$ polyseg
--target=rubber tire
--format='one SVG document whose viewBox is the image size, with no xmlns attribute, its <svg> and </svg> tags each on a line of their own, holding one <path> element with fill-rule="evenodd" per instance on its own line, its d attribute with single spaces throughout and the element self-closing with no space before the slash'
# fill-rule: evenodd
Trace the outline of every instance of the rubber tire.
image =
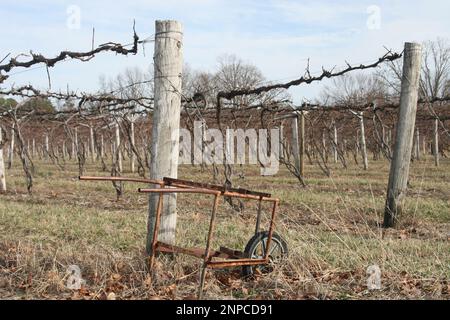
<svg viewBox="0 0 450 320">
<path fill-rule="evenodd" d="M 253 252 L 256 247 L 261 241 L 269 236 L 269 231 L 261 231 L 254 235 L 248 242 L 244 250 L 244 254 L 246 258 L 251 258 L 251 252 Z M 283 259 L 287 257 L 289 252 L 288 251 L 288 247 L 286 241 L 280 236 L 274 232 L 272 236 L 272 241 L 274 240 L 281 244 Z M 253 268 L 256 266 L 242 266 L 242 276 L 245 278 L 251 278 L 253 274 Z"/>
</svg>

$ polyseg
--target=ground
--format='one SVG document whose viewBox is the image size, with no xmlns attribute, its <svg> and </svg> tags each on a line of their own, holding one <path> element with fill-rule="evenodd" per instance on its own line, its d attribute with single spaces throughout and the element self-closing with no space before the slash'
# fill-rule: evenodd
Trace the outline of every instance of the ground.
<svg viewBox="0 0 450 320">
<path fill-rule="evenodd" d="M 388 161 L 371 161 L 369 170 L 365 171 L 353 163 L 347 170 L 332 164 L 332 177 L 326 177 L 316 166 L 306 165 L 307 188 L 302 188 L 296 179 L 283 169 L 274 177 L 260 177 L 258 168 L 245 168 L 245 178 L 235 178 L 235 185 L 271 193 L 281 200 L 276 232 L 286 239 L 290 251 L 288 260 L 270 274 L 247 280 L 240 279 L 240 269 L 208 271 L 204 298 L 212 299 L 450 299 L 450 159 L 443 159 L 438 169 L 430 158 L 412 163 L 408 195 L 400 222 L 396 229 L 382 230 L 381 225 L 389 167 Z M 36 159 L 35 183 L 32 195 L 27 195 L 19 161 L 7 173 L 9 191 L 0 197 L 0 298 L 12 299 L 194 299 L 198 285 L 200 260 L 182 255 L 173 257 L 159 256 L 152 274 L 147 271 L 145 249 L 148 196 L 134 192 L 143 185 L 131 183 L 125 184 L 125 193 L 118 202 L 112 184 L 105 182 L 79 182 L 76 163 L 67 162 L 63 169 Z M 212 199 L 207 196 L 180 195 L 177 240 L 180 245 L 201 247 L 205 242 L 208 218 Z M 234 212 L 227 204 L 222 204 L 213 247 L 225 246 L 242 250 L 254 230 L 256 206 L 247 202 L 243 213 Z M 179 177 L 211 183 L 211 170 L 182 165 Z M 68 265 L 79 265 L 84 282 L 80 290 L 67 289 Z M 375 264 L 381 268 L 381 290 L 368 290 L 366 268 Z M 108 175 L 100 171 L 100 164 L 88 164 L 86 175 Z"/>
</svg>

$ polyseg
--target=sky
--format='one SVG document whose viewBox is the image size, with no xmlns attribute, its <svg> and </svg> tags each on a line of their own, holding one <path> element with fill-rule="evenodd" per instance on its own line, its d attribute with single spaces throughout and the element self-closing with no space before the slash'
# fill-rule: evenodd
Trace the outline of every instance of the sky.
<svg viewBox="0 0 450 320">
<path fill-rule="evenodd" d="M 322 68 L 344 67 L 346 61 L 352 64 L 372 62 L 385 53 L 387 48 L 401 53 L 405 42 L 420 42 L 440 38 L 450 38 L 450 1 L 394 0 L 387 1 L 343 0 L 339 1 L 249 0 L 187 0 L 183 1 L 167 0 L 137 0 L 117 1 L 95 0 L 0 0 L 0 60 L 9 53 L 13 56 L 31 51 L 51 57 L 63 50 L 86 51 L 91 50 L 92 30 L 94 26 L 96 45 L 111 41 L 126 44 L 132 42 L 132 24 L 136 20 L 136 30 L 141 39 L 154 35 L 154 20 L 179 20 L 184 26 L 184 61 L 193 69 L 212 72 L 218 69 L 218 58 L 226 54 L 232 54 L 259 68 L 267 79 L 274 82 L 284 82 L 303 76 L 308 60 L 313 75 L 321 72 Z M 127 57 L 104 53 L 86 63 L 75 60 L 61 63 L 50 69 L 52 90 L 67 89 L 94 93 L 99 87 L 100 76 L 113 77 L 131 66 L 147 70 L 152 65 L 153 45 L 151 41 L 135 56 L 131 55 Z M 3 88 L 27 84 L 43 89 L 49 89 L 46 68 L 26 69 L 13 69 L 9 80 L 2 84 Z M 327 81 L 315 84 L 303 85 L 289 90 L 295 102 L 317 98 Z"/>
</svg>

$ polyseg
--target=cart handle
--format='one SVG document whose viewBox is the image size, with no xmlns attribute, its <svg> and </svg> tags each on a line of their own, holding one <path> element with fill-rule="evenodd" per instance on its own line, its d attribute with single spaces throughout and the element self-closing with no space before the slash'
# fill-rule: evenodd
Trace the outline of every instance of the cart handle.
<svg viewBox="0 0 450 320">
<path fill-rule="evenodd" d="M 165 183 L 161 180 L 157 180 L 141 178 L 124 177 L 120 177 L 92 176 L 80 176 L 78 177 L 80 181 L 126 181 L 131 182 L 146 183 L 153 184 L 162 185 Z"/>
<path fill-rule="evenodd" d="M 144 188 L 140 188 L 139 187 L 138 192 L 143 193 L 189 193 L 210 194 L 218 196 L 222 193 L 219 191 L 205 189 L 199 188 L 156 188 L 148 189 Z"/>
</svg>

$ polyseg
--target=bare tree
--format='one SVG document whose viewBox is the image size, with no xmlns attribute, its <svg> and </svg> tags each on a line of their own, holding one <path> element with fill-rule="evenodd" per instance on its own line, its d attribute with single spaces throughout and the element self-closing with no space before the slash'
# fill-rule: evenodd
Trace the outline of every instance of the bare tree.
<svg viewBox="0 0 450 320">
<path fill-rule="evenodd" d="M 435 41 L 428 41 L 423 44 L 424 49 L 421 74 L 420 87 L 420 94 L 422 98 L 431 100 L 435 98 L 444 96 L 450 79 L 450 46 L 449 41 L 439 38 Z"/>
<path fill-rule="evenodd" d="M 423 43 L 423 58 L 421 69 L 419 93 L 419 98 L 427 100 L 433 100 L 434 98 L 447 96 L 450 92 L 450 45 L 448 39 L 438 38 L 437 40 L 431 41 L 427 41 Z M 401 58 L 384 64 L 376 73 L 377 78 L 388 88 L 391 95 L 398 96 L 400 93 L 400 89 L 403 63 Z"/>
</svg>

